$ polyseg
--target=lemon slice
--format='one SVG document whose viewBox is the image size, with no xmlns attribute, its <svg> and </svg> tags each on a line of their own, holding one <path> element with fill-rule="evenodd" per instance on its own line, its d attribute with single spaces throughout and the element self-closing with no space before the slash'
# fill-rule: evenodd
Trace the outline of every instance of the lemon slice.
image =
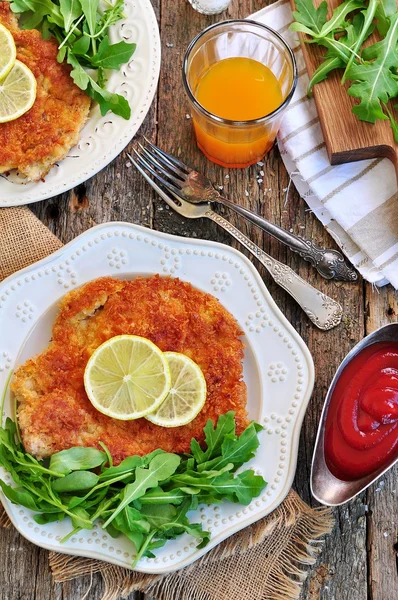
<svg viewBox="0 0 398 600">
<path fill-rule="evenodd" d="M 88 361 L 84 375 L 84 383 L 87 395 L 95 408 L 110 417 L 122 420 L 130 420 L 140 418 L 157 409 L 166 397 L 170 388 L 171 378 L 168 363 L 164 355 L 158 347 L 150 341 L 142 337 L 130 335 L 121 335 L 110 339 L 96 349 Z"/>
<path fill-rule="evenodd" d="M 171 388 L 166 398 L 156 410 L 146 415 L 146 418 L 153 423 L 165 427 L 175 427 L 185 425 L 193 420 L 203 407 L 206 399 L 206 382 L 203 374 L 199 366 L 193 361 L 183 354 L 171 352 L 167 352 L 163 354 L 167 359 L 171 374 Z"/>
<path fill-rule="evenodd" d="M 0 80 L 0 123 L 5 123 L 17 119 L 31 108 L 36 98 L 36 80 L 30 69 L 22 62 L 16 60 L 13 66 L 9 72 L 4 78 Z"/>
<path fill-rule="evenodd" d="M 6 76 L 14 65 L 16 58 L 16 48 L 15 44 L 14 39 L 10 31 L 1 24 L 0 25 L 0 80 Z"/>
</svg>

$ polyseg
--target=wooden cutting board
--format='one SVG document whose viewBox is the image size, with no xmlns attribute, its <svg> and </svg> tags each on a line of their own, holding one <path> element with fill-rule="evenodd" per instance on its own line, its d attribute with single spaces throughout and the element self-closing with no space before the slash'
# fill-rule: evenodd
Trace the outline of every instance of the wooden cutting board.
<svg viewBox="0 0 398 600">
<path fill-rule="evenodd" d="M 378 121 L 374 124 L 367 123 L 359 120 L 350 108 L 360 101 L 348 95 L 346 91 L 350 85 L 349 81 L 342 87 L 341 82 L 342 70 L 336 70 L 330 74 L 326 80 L 314 86 L 314 97 L 330 161 L 332 165 L 372 158 L 387 157 L 393 162 L 398 176 L 398 146 L 395 142 L 389 121 Z M 315 44 L 307 44 L 301 43 L 308 72 L 310 77 L 319 65 L 325 50 Z M 330 14 L 336 6 L 340 4 L 340 0 L 327 0 Z M 373 34 L 368 43 L 378 40 L 377 34 Z M 390 109 L 398 119 L 398 111 L 391 106 Z M 307 36 L 300 33 L 298 37 L 302 40 Z M 294 0 L 290 0 L 294 10 L 296 9 Z M 315 0 L 316 7 L 320 4 L 322 0 Z"/>
</svg>

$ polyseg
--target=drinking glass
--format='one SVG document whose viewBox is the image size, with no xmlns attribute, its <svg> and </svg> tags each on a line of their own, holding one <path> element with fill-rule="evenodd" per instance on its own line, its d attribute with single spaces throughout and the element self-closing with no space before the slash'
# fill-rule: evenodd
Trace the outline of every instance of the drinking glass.
<svg viewBox="0 0 398 600">
<path fill-rule="evenodd" d="M 280 35 L 269 27 L 251 20 L 231 20 L 218 23 L 207 28 L 195 37 L 187 48 L 183 64 L 183 82 L 189 101 L 198 146 L 211 161 L 225 167 L 244 168 L 259 161 L 272 147 L 278 131 L 283 114 L 292 98 L 297 84 L 297 67 L 293 52 Z M 199 82 L 213 64 L 225 58 L 240 57 L 250 58 L 260 62 L 270 69 L 279 82 L 282 93 L 282 102 L 274 111 L 259 118 L 246 121 L 236 121 L 222 118 L 210 112 L 198 102 L 195 95 Z"/>
</svg>

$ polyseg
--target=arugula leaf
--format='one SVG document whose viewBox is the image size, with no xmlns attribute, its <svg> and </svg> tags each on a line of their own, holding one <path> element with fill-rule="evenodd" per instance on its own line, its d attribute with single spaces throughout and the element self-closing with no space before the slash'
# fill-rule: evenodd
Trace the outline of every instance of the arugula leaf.
<svg viewBox="0 0 398 600">
<path fill-rule="evenodd" d="M 296 22 L 300 23 L 308 28 L 313 32 L 319 34 L 327 19 L 328 5 L 325 0 L 321 3 L 317 9 L 314 8 L 313 0 L 296 0 L 296 6 L 298 10 L 293 12 L 293 16 Z M 294 31 L 293 27 L 291 27 Z"/>
<path fill-rule="evenodd" d="M 44 17 L 43 13 L 39 12 L 35 12 L 30 14 L 29 15 L 29 16 L 26 15 L 21 21 L 21 28 L 24 29 L 33 29 L 38 28 L 38 27 L 43 21 L 43 17 Z"/>
<path fill-rule="evenodd" d="M 366 54 L 366 60 L 373 59 L 371 63 L 353 64 L 347 72 L 347 77 L 354 82 L 348 90 L 348 94 L 361 99 L 360 104 L 353 107 L 353 112 L 362 120 L 373 123 L 378 119 L 388 119 L 382 109 L 381 102 L 386 103 L 392 98 L 398 95 L 398 81 L 396 77 L 396 70 L 398 63 L 398 13 L 390 17 L 390 26 L 384 39 L 368 48 Z"/>
<path fill-rule="evenodd" d="M 258 497 L 264 488 L 264 479 L 260 476 L 256 475 L 252 470 L 247 470 L 237 475 L 236 479 L 237 479 L 235 490 L 235 495 L 238 502 L 244 505 L 249 505 L 253 497 Z"/>
<path fill-rule="evenodd" d="M 98 467 L 104 463 L 107 457 L 105 453 L 95 448 L 74 447 L 66 450 L 61 451 L 52 455 L 49 467 L 51 470 L 61 474 L 67 474 L 73 471 L 86 470 Z"/>
<path fill-rule="evenodd" d="M 350 69 L 364 41 L 368 37 L 368 33 L 372 25 L 373 20 L 375 16 L 376 10 L 379 4 L 379 0 L 370 0 L 369 2 L 368 9 L 362 13 L 364 17 L 364 20 L 361 32 L 357 36 L 357 38 L 351 49 L 352 53 L 349 59 L 342 77 L 341 83 L 344 84 Z"/>
<path fill-rule="evenodd" d="M 122 533 L 132 541 L 136 549 L 137 553 L 138 554 L 145 540 L 145 535 L 140 533 L 128 530 Z"/>
<path fill-rule="evenodd" d="M 109 42 L 108 36 L 105 36 L 100 44 L 96 55 L 92 58 L 91 63 L 93 66 L 116 70 L 120 68 L 120 66 L 128 62 L 136 49 L 136 44 L 129 44 L 123 41 L 110 45 Z"/>
<path fill-rule="evenodd" d="M 397 9 L 396 0 L 380 0 L 380 3 L 383 8 L 384 12 L 387 17 L 391 17 L 392 16 L 396 13 Z"/>
<path fill-rule="evenodd" d="M 390 23 L 389 18 L 396 12 L 397 8 L 396 4 L 396 0 L 379 0 L 379 2 L 376 11 L 377 29 L 381 36 L 385 36 L 388 30 Z"/>
<path fill-rule="evenodd" d="M 391 112 L 386 105 L 384 107 L 386 111 L 388 118 L 389 118 L 393 133 L 395 142 L 398 143 L 398 123 Z M 396 108 L 398 108 L 397 105 Z"/>
<path fill-rule="evenodd" d="M 346 0 L 334 9 L 332 17 L 327 21 L 327 14 L 328 6 L 326 1 L 322 2 L 318 8 L 314 7 L 313 0 L 297 0 L 296 5 L 299 11 L 294 11 L 293 14 L 295 21 L 289 28 L 294 31 L 300 31 L 317 39 L 318 38 L 325 38 L 335 30 L 344 28 L 346 16 L 350 13 L 365 6 L 363 0 Z"/>
<path fill-rule="evenodd" d="M 353 49 L 359 36 L 363 36 L 364 29 L 366 30 L 365 39 L 373 32 L 374 26 L 367 27 L 365 23 L 366 16 L 365 13 L 359 13 L 355 15 L 351 23 L 346 26 L 346 34 L 340 37 L 336 41 L 333 37 L 323 40 L 319 40 L 318 43 L 323 45 L 328 48 L 325 59 L 314 72 L 308 86 L 307 95 L 311 96 L 313 86 L 327 78 L 328 74 L 332 71 L 339 68 L 344 68 L 348 61 L 354 56 Z"/>
<path fill-rule="evenodd" d="M 345 65 L 344 61 L 339 57 L 332 57 L 324 60 L 314 72 L 312 76 L 308 85 L 307 94 L 310 98 L 311 96 L 314 85 L 326 79 L 330 72 L 334 70 L 339 68 L 343 68 Z"/>
<path fill-rule="evenodd" d="M 74 42 L 71 48 L 72 53 L 76 56 L 85 55 L 86 55 L 89 49 L 90 45 L 90 38 L 87 36 L 83 35 Z M 67 47 L 65 46 L 61 49 L 65 49 L 65 53 L 67 51 Z"/>
<path fill-rule="evenodd" d="M 53 513 L 45 513 L 37 514 L 33 516 L 34 521 L 38 524 L 43 525 L 53 522 L 65 520 L 64 519 L 66 515 L 62 512 L 55 512 Z"/>
<path fill-rule="evenodd" d="M 128 531 L 136 533 L 140 533 L 147 534 L 151 530 L 151 526 L 147 519 L 143 518 L 142 513 L 133 507 L 127 506 L 119 513 L 112 524 L 116 529 L 124 533 Z"/>
<path fill-rule="evenodd" d="M 191 524 L 186 515 L 191 507 L 190 499 L 186 499 L 175 511 L 174 516 L 167 522 L 157 525 L 158 529 L 158 533 L 155 535 L 170 537 L 174 537 L 184 532 L 185 532 L 196 538 L 198 538 L 207 543 L 210 537 L 209 531 L 203 531 L 201 523 L 197 523 Z"/>
<path fill-rule="evenodd" d="M 131 110 L 129 105 L 125 98 L 120 95 L 110 92 L 102 88 L 90 77 L 70 50 L 69 49 L 68 54 L 67 62 L 73 66 L 71 73 L 71 76 L 78 87 L 86 91 L 89 96 L 98 102 L 102 115 L 104 115 L 110 110 L 116 114 L 126 119 L 129 119 L 131 115 Z"/>
<path fill-rule="evenodd" d="M 344 25 L 345 17 L 351 12 L 360 8 L 366 7 L 362 0 L 346 0 L 334 9 L 332 16 L 323 26 L 319 34 L 320 37 L 325 37 L 331 33 L 332 31 L 340 28 Z"/>
<path fill-rule="evenodd" d="M 0 478 L 0 486 L 3 493 L 12 503 L 21 505 L 32 510 L 38 511 L 40 509 L 37 504 L 34 496 L 27 490 L 23 488 L 13 488 L 9 486 L 4 482 Z"/>
<path fill-rule="evenodd" d="M 72 509 L 79 505 L 83 504 L 87 508 L 101 506 L 102 501 L 106 496 L 109 491 L 107 487 L 103 487 L 90 494 L 89 498 L 88 495 L 84 496 L 74 495 L 70 497 L 63 496 L 64 499 L 69 509 Z"/>
<path fill-rule="evenodd" d="M 176 517 L 177 513 L 177 508 L 171 504 L 168 504 L 157 507 L 151 506 L 143 506 L 140 512 L 150 524 L 152 528 L 156 529 L 169 523 Z"/>
<path fill-rule="evenodd" d="M 90 489 L 98 483 L 99 477 L 94 473 L 90 471 L 75 471 L 62 478 L 55 480 L 52 484 L 52 489 L 58 493 L 64 493 L 80 491 Z"/>
<path fill-rule="evenodd" d="M 90 34 L 94 35 L 95 34 L 97 19 L 97 14 L 99 6 L 99 0 L 80 0 L 81 7 L 84 15 L 86 18 Z"/>
<path fill-rule="evenodd" d="M 70 74 L 73 80 L 78 87 L 86 92 L 91 79 L 75 56 L 70 49 L 67 52 L 67 62 L 73 67 Z"/>
<path fill-rule="evenodd" d="M 128 484 L 124 489 L 122 495 L 122 501 L 110 517 L 108 518 L 103 527 L 107 527 L 125 506 L 129 505 L 132 501 L 143 496 L 148 488 L 156 487 L 160 481 L 168 479 L 176 470 L 181 460 L 177 454 L 165 453 L 154 457 L 146 469 L 137 466 L 135 473 L 135 479 L 134 483 Z"/>
<path fill-rule="evenodd" d="M 236 468 L 254 457 L 255 452 L 259 445 L 257 433 L 263 429 L 259 424 L 252 422 L 243 432 L 238 438 L 230 433 L 225 435 L 221 445 L 221 455 L 198 466 L 198 471 L 211 470 L 220 470 L 231 462 Z"/>
<path fill-rule="evenodd" d="M 71 27 L 72 23 L 80 17 L 82 13 L 82 7 L 79 0 L 60 0 L 60 9 L 64 19 L 64 28 L 67 34 Z"/>
<path fill-rule="evenodd" d="M 185 483 L 193 489 L 197 488 L 199 493 L 208 492 L 213 498 L 218 500 L 227 499 L 233 502 L 238 502 L 245 505 L 250 503 L 253 497 L 258 496 L 265 484 L 264 479 L 260 476 L 256 476 L 252 470 L 248 470 L 238 475 L 234 475 L 230 473 L 226 472 L 220 475 L 206 476 L 200 473 L 196 473 L 191 475 L 185 474 L 177 475 L 172 479 L 182 486 Z M 183 488 L 189 492 L 189 488 Z"/>
<path fill-rule="evenodd" d="M 15 13 L 22 13 L 31 10 L 30 8 L 27 4 L 25 0 L 11 0 L 10 5 L 10 9 Z"/>
<path fill-rule="evenodd" d="M 64 61 L 68 51 L 66 46 L 63 46 L 63 47 L 59 49 L 57 56 L 57 60 L 60 64 L 61 63 Z"/>
<path fill-rule="evenodd" d="M 158 505 L 165 504 L 172 504 L 177 505 L 181 503 L 186 496 L 183 490 L 175 489 L 168 491 L 163 491 L 161 487 L 156 487 L 151 490 L 143 495 L 139 500 L 141 505 L 145 505 L 154 504 Z"/>
<path fill-rule="evenodd" d="M 80 507 L 76 507 L 72 512 L 71 521 L 72 519 L 72 524 L 74 528 L 85 529 L 92 529 L 93 525 L 90 519 L 90 515 L 84 508 Z"/>
<path fill-rule="evenodd" d="M 40 14 L 42 17 L 47 16 L 51 21 L 53 23 L 60 27 L 64 27 L 64 22 L 62 14 L 59 6 L 50 0 L 24 0 L 24 6 L 26 7 L 24 11 L 29 10 L 36 14 Z M 14 7 L 17 4 L 21 5 L 21 0 L 17 0 L 13 3 Z M 12 10 L 14 10 L 12 6 Z"/>
<path fill-rule="evenodd" d="M 191 452 L 198 465 L 209 460 L 214 456 L 218 455 L 219 450 L 225 436 L 230 434 L 235 435 L 235 421 L 234 417 L 235 413 L 231 411 L 219 416 L 216 427 L 209 418 L 204 428 L 205 438 L 205 443 L 207 446 L 207 450 L 203 451 L 195 438 L 191 439 Z"/>
<path fill-rule="evenodd" d="M 88 95 L 96 101 L 97 101 L 100 107 L 101 114 L 104 115 L 109 111 L 113 112 L 113 113 L 122 117 L 127 120 L 131 117 L 131 109 L 126 99 L 122 96 L 118 94 L 112 93 L 100 87 L 95 81 L 90 78 L 90 84 L 87 90 Z"/>
<path fill-rule="evenodd" d="M 100 480 L 104 480 L 112 478 L 121 475 L 129 473 L 133 473 L 137 467 L 144 466 L 145 462 L 143 457 L 135 456 L 130 456 L 122 461 L 118 466 L 114 467 L 105 468 L 100 475 Z"/>
<path fill-rule="evenodd" d="M 198 548 L 205 546 L 208 542 L 210 538 L 210 533 L 202 530 L 202 523 L 197 523 L 191 524 L 186 515 L 192 506 L 188 499 L 177 508 L 171 505 L 159 507 L 161 510 L 155 510 L 155 507 L 146 506 L 142 509 L 146 518 L 154 529 L 138 553 L 134 561 L 133 566 L 135 566 L 142 555 L 151 556 L 151 550 L 162 545 L 163 545 L 162 538 L 171 539 L 178 535 L 185 532 L 194 537 L 201 540 Z M 153 537 L 157 539 L 152 542 Z"/>
</svg>

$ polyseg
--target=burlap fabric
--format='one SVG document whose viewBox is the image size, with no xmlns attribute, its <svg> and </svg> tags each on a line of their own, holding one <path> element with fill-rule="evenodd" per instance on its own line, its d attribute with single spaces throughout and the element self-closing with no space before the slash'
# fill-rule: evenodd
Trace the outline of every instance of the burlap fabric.
<svg viewBox="0 0 398 600">
<path fill-rule="evenodd" d="M 326 509 L 312 509 L 303 502 L 294 491 L 290 491 L 283 504 L 270 515 L 229 538 L 191 565 L 179 571 L 161 576 L 145 575 L 99 561 L 56 553 L 49 553 L 49 560 L 55 581 L 63 582 L 80 576 L 100 572 L 105 582 L 105 591 L 102 600 L 116 600 L 127 597 L 134 591 L 143 591 L 157 600 L 229 600 L 237 598 L 241 600 L 295 600 L 300 592 L 300 586 L 307 576 L 306 566 L 314 564 L 321 537 L 331 530 L 333 523 L 330 511 Z M 0 209 L 0 280 L 60 248 L 62 244 L 26 207 Z M 10 523 L 4 511 L 0 506 L 0 525 L 7 527 Z"/>
</svg>

